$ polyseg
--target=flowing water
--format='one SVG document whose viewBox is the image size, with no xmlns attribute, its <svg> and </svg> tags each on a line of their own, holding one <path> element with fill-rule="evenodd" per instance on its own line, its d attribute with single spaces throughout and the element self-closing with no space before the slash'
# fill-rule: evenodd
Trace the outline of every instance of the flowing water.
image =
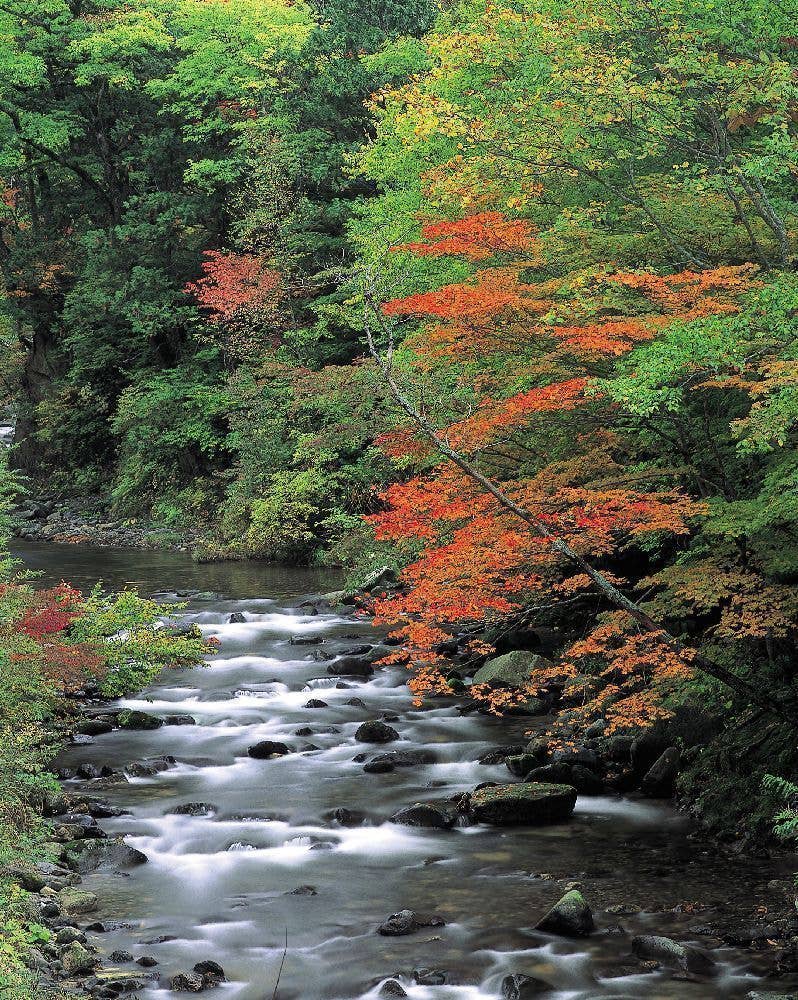
<svg viewBox="0 0 798 1000">
<path fill-rule="evenodd" d="M 170 976 L 208 958 L 221 963 L 229 981 L 214 994 L 234 1000 L 271 1000 L 278 977 L 281 1000 L 349 1000 L 378 997 L 381 981 L 396 973 L 411 998 L 496 999 L 507 973 L 531 973 L 550 983 L 556 999 L 744 997 L 759 979 L 750 955 L 724 947 L 704 930 L 741 891 L 749 903 L 772 904 L 766 885 L 774 871 L 755 861 L 737 860 L 733 871 L 715 851 L 689 838 L 683 822 L 665 805 L 606 797 L 580 797 L 571 823 L 540 828 L 458 827 L 450 831 L 419 830 L 386 822 L 395 809 L 419 799 L 444 798 L 487 780 L 508 780 L 506 768 L 476 764 L 479 755 L 494 745 L 518 742 L 530 720 L 510 724 L 482 716 L 461 716 L 454 702 L 413 708 L 402 669 L 381 669 L 369 682 L 350 677 L 338 688 L 316 652 L 335 655 L 354 645 L 379 641 L 366 622 L 322 609 L 315 615 L 303 601 L 339 583 L 335 573 L 253 564 L 194 565 L 182 554 L 116 552 L 30 544 L 17 549 L 47 582 L 65 577 L 85 587 L 101 576 L 110 588 L 135 581 L 145 592 L 194 588 L 224 593 L 192 601 L 183 615 L 221 643 L 206 667 L 168 671 L 149 690 L 118 704 L 162 715 L 188 712 L 198 723 L 143 732 L 115 731 L 67 751 L 60 764 L 89 762 L 116 767 L 164 753 L 176 757 L 176 765 L 152 778 L 135 778 L 101 793 L 130 813 L 101 823 L 108 834 L 122 834 L 149 858 L 145 866 L 87 876 L 83 886 L 101 895 L 100 919 L 128 924 L 96 937 L 107 954 L 119 948 L 157 959 L 161 982 L 137 994 L 144 1000 L 166 999 Z M 636 933 L 670 934 L 713 950 L 719 974 L 710 981 L 691 982 L 666 970 L 647 972 L 632 957 L 629 938 Z M 597 933 L 577 942 L 536 933 L 532 926 L 571 882 L 579 882 L 596 911 Z M 419 747 L 432 749 L 438 762 L 385 774 L 365 774 L 356 754 Z M 375 927 L 390 914 L 404 908 L 441 914 L 447 925 L 399 938 L 381 937 Z M 386 747 L 367 747 L 353 740 L 359 723 L 390 712 L 403 740 Z M 280 759 L 254 760 L 246 749 L 263 738 L 284 741 L 299 751 Z M 328 817 L 339 806 L 363 811 L 363 824 L 344 828 Z M 415 985 L 413 972 L 422 969 L 446 972 L 445 985 Z M 201 801 L 214 807 L 206 816 L 175 815 L 175 806 Z M 322 645 L 292 645 L 291 638 L 324 640 Z M 305 708 L 309 698 L 323 699 L 327 707 Z M 228 623 L 235 612 L 245 615 L 244 623 Z M 312 885 L 315 894 L 291 890 Z"/>
</svg>

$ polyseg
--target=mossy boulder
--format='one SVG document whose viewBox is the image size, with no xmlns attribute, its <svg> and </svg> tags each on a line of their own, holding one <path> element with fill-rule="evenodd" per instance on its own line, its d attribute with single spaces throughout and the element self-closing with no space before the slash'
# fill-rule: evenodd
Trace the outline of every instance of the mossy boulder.
<svg viewBox="0 0 798 1000">
<path fill-rule="evenodd" d="M 576 789 L 569 785 L 523 782 L 514 784 L 500 785 L 482 788 L 473 792 L 470 799 L 470 813 L 475 820 L 493 825 L 541 825 L 566 821 L 573 812 L 577 797 Z"/>
<path fill-rule="evenodd" d="M 94 893 L 76 888 L 70 887 L 61 890 L 58 894 L 58 902 L 63 912 L 69 915 L 75 915 L 93 912 L 98 908 L 98 896 Z"/>
<path fill-rule="evenodd" d="M 521 687 L 529 682 L 533 670 L 548 668 L 553 666 L 552 662 L 536 653 L 525 650 L 516 650 L 488 660 L 474 675 L 473 683 L 478 684 L 488 683 L 499 686 L 516 687 Z"/>
<path fill-rule="evenodd" d="M 595 928 L 592 911 L 579 890 L 574 889 L 564 894 L 545 916 L 536 925 L 537 929 L 550 933 L 573 937 L 580 937 L 589 935 Z"/>
<path fill-rule="evenodd" d="M 149 713 L 138 710 L 126 710 L 119 711 L 117 718 L 117 723 L 120 728 L 130 730 L 151 730 L 159 728 L 164 724 L 162 719 Z"/>
<path fill-rule="evenodd" d="M 67 975 L 77 975 L 91 972 L 98 963 L 97 957 L 78 941 L 75 941 L 64 947 L 61 953 L 61 960 L 63 964 L 64 970 Z"/>
</svg>

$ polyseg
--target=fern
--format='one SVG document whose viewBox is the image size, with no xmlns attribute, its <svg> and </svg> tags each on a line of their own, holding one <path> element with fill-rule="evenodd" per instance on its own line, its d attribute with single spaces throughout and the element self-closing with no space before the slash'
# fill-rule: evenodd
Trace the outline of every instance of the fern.
<svg viewBox="0 0 798 1000">
<path fill-rule="evenodd" d="M 773 818 L 773 832 L 780 840 L 791 841 L 798 839 L 798 785 L 778 776 L 767 774 L 762 778 L 762 786 L 764 791 L 773 798 L 775 804 L 782 806 Z"/>
</svg>

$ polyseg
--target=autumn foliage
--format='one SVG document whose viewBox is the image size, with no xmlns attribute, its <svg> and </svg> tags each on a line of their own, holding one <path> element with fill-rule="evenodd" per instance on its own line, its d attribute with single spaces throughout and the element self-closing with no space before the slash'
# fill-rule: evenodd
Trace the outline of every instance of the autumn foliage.
<svg viewBox="0 0 798 1000">
<path fill-rule="evenodd" d="M 493 711 L 507 710 L 529 696 L 553 689 L 573 705 L 569 725 L 603 716 L 613 729 L 642 726 L 668 715 L 667 699 L 693 672 L 690 649 L 676 650 L 666 632 L 640 628 L 627 614 L 604 606 L 588 577 L 551 545 L 559 537 L 620 588 L 640 588 L 641 568 L 656 565 L 656 553 L 677 548 L 708 510 L 702 496 L 692 495 L 678 475 L 626 466 L 637 442 L 629 438 L 623 412 L 604 392 L 607 377 L 629 353 L 675 327 L 739 313 L 741 296 L 759 285 L 754 265 L 660 274 L 603 268 L 580 282 L 578 300 L 571 296 L 570 278 L 533 282 L 537 243 L 531 227 L 491 211 L 449 223 L 424 225 L 421 241 L 397 246 L 395 251 L 430 257 L 457 256 L 481 265 L 468 280 L 384 303 L 385 321 L 415 324 L 405 335 L 414 355 L 409 377 L 430 383 L 469 359 L 478 361 L 474 398 L 466 415 L 454 420 L 441 403 L 439 436 L 497 484 L 510 501 L 534 520 L 526 523 L 449 460 L 434 459 L 429 442 L 409 424 L 380 439 L 388 455 L 421 467 L 419 473 L 382 493 L 383 510 L 369 518 L 377 540 L 416 545 L 417 556 L 405 567 L 401 592 L 375 600 L 377 620 L 395 626 L 407 647 L 391 658 L 412 666 L 411 688 L 418 697 L 446 693 L 448 663 L 441 644 L 465 627 L 474 633 L 470 646 L 475 666 L 494 647 L 484 639 L 523 620 L 528 626 L 577 613 L 583 634 L 563 643 L 554 666 L 540 670 L 521 691 L 473 685 L 470 694 Z M 662 591 L 666 577 L 655 576 L 649 586 Z M 738 602 L 748 587 L 735 587 Z"/>
</svg>

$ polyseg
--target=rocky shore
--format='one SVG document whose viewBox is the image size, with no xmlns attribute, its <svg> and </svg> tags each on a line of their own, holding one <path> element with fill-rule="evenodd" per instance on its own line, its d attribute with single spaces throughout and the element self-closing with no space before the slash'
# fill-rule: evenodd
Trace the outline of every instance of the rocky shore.
<svg viewBox="0 0 798 1000">
<path fill-rule="evenodd" d="M 13 533 L 18 538 L 34 541 L 92 545 L 97 547 L 184 551 L 190 551 L 195 541 L 193 533 L 179 532 L 139 518 L 133 519 L 114 517 L 98 498 L 66 501 L 44 494 L 26 496 L 11 512 Z"/>
<path fill-rule="evenodd" d="M 108 795 L 134 778 L 153 777 L 175 766 L 175 756 L 161 754 L 129 761 L 121 768 L 87 760 L 57 773 L 67 789 L 50 795 L 43 807 L 50 829 L 49 860 L 19 869 L 12 874 L 30 895 L 31 919 L 47 930 L 31 952 L 31 968 L 69 994 L 106 1000 L 157 986 L 179 993 L 213 990 L 226 980 L 220 955 L 197 954 L 193 966 L 161 974 L 159 959 L 147 949 L 167 939 L 143 939 L 137 949 L 107 951 L 102 938 L 125 924 L 95 919 L 102 900 L 84 886 L 84 878 L 99 871 L 123 873 L 149 860 L 121 836 L 104 833 L 101 821 L 126 814 Z M 538 719 L 555 710 L 568 711 L 554 691 L 520 708 L 533 732 L 526 741 L 499 744 L 482 752 L 477 762 L 487 768 L 504 767 L 507 779 L 482 781 L 466 792 L 434 788 L 428 798 L 402 802 L 389 815 L 370 815 L 342 804 L 325 819 L 331 831 L 381 823 L 440 832 L 476 824 L 505 829 L 563 824 L 572 815 L 577 797 L 620 794 L 650 800 L 670 797 L 683 755 L 668 731 L 651 731 L 636 738 L 606 737 L 600 724 L 582 741 L 567 749 L 553 749 L 534 732 Z M 671 920 L 663 920 L 662 933 L 630 934 L 628 941 L 628 974 L 661 969 L 686 982 L 712 981 L 719 972 L 712 952 L 719 943 L 750 950 L 759 971 L 775 978 L 798 971 L 798 925 L 790 880 L 777 878 L 768 886 L 770 905 L 764 908 L 759 899 L 729 899 L 720 918 L 702 923 L 700 901 L 696 902 L 689 937 L 706 937 L 707 948 L 681 941 L 667 932 Z M 607 921 L 631 917 L 638 908 L 603 892 L 594 878 L 555 876 L 551 886 L 560 893 L 549 910 L 529 919 L 536 932 L 566 939 L 587 939 L 598 930 L 607 933 Z M 416 769 L 438 760 L 434 744 L 391 749 L 401 738 L 400 717 L 387 710 L 375 714 L 369 705 L 370 716 L 359 723 L 353 738 L 365 748 L 352 758 L 373 781 L 402 769 Z M 99 737 L 120 730 L 143 732 L 195 725 L 196 719 L 187 712 L 168 714 L 121 708 L 97 701 L 89 690 L 77 709 L 71 733 L 72 758 Z M 300 634 L 290 640 L 341 689 L 374 676 L 387 649 L 383 642 L 366 642 L 329 653 L 322 638 Z M 454 642 L 451 651 L 453 680 L 512 687 L 519 684 L 540 652 L 517 648 L 466 667 Z M 329 706 L 323 697 L 307 698 L 308 724 L 294 732 L 302 740 L 260 740 L 246 750 L 251 760 L 267 762 L 320 749 L 311 740 L 340 729 L 316 725 L 316 712 Z M 373 930 L 381 937 L 404 937 L 448 925 L 449 916 L 406 908 L 388 914 Z M 520 971 L 506 974 L 500 985 L 504 1000 L 546 996 L 552 987 L 545 981 Z M 213 816 L 219 806 L 212 802 L 184 802 L 173 812 L 196 817 Z M 412 971 L 412 981 L 423 986 L 447 982 L 445 970 L 420 968 Z M 380 998 L 409 996 L 398 977 L 378 983 Z M 788 1000 L 794 993 L 757 989 L 748 993 L 749 1000 Z M 464 696 L 454 702 L 463 717 L 482 710 L 475 703 Z M 303 608 L 310 616 L 330 609 L 321 601 Z M 320 838 L 310 850 L 332 849 L 332 842 Z M 314 886 L 300 885 L 292 892 L 315 896 Z M 353 697 L 343 704 L 366 709 L 362 698 Z M 739 864 L 739 854 L 727 849 L 728 864 Z M 247 620 L 237 612 L 229 617 L 231 624 Z"/>
</svg>

